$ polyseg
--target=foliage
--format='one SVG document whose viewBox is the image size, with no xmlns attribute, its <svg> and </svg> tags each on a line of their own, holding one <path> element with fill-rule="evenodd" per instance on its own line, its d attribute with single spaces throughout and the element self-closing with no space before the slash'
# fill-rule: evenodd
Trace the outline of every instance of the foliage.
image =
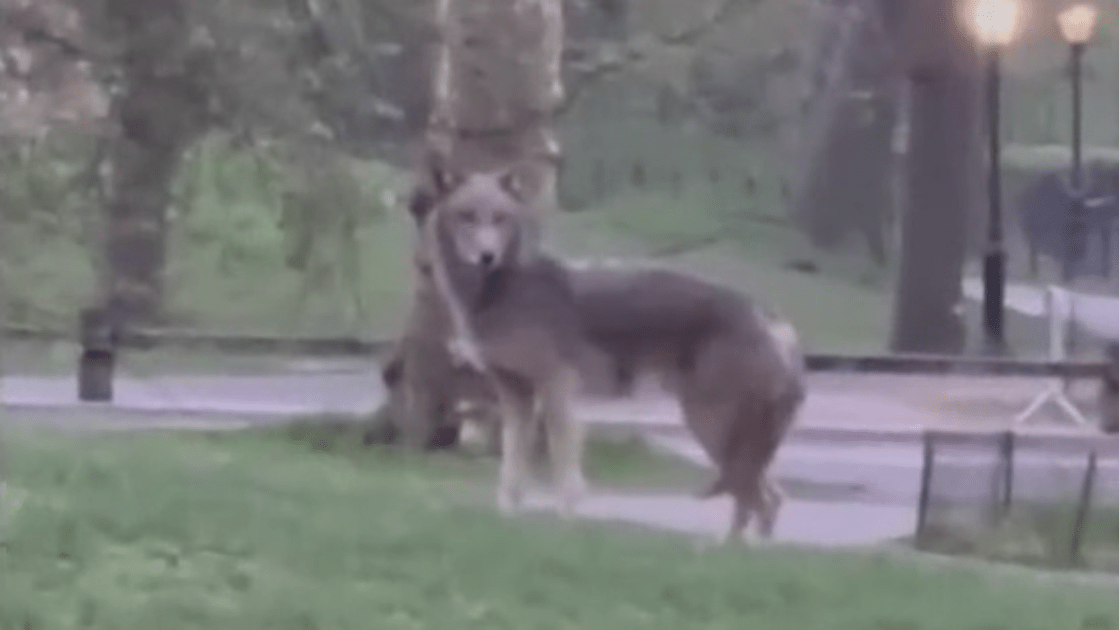
<svg viewBox="0 0 1119 630">
<path fill-rule="evenodd" d="M 357 162 L 329 154 L 319 154 L 320 162 L 303 161 L 314 156 L 301 147 L 298 160 L 286 159 L 282 148 L 273 153 L 229 151 L 217 142 L 202 145 L 192 157 L 191 182 L 191 202 L 172 230 L 172 247 L 170 311 L 190 321 L 205 319 L 211 326 L 266 331 L 299 326 L 300 322 L 313 321 L 318 334 L 362 333 L 370 322 L 384 322 L 403 306 L 407 271 L 408 225 L 401 213 L 388 214 L 400 178 L 386 165 Z"/>
<path fill-rule="evenodd" d="M 387 165 L 355 161 L 327 152 L 316 162 L 301 161 L 308 148 L 293 153 L 281 145 L 255 151 L 232 146 L 227 137 L 215 136 L 199 144 L 186 158 L 171 211 L 171 249 L 169 309 L 179 323 L 258 332 L 292 330 L 292 320 L 316 322 L 312 329 L 322 334 L 363 331 L 369 321 L 388 323 L 404 303 L 410 226 L 400 213 L 388 213 L 401 178 Z M 69 327 L 76 312 L 96 295 L 99 219 L 89 208 L 96 202 L 84 187 L 72 185 L 78 166 L 45 144 L 12 164 L 2 190 L 7 211 L 2 257 L 9 318 L 24 324 Z M 285 191 L 289 202 L 285 213 Z"/>
<path fill-rule="evenodd" d="M 576 628 L 831 628 L 992 629 L 1113 628 L 1119 625 L 1113 591 L 1026 576 L 995 576 L 982 569 L 924 566 L 874 553 L 852 554 L 790 549 L 706 550 L 677 536 L 588 524 L 565 525 L 546 518 L 503 519 L 481 506 L 491 500 L 488 486 L 465 474 L 462 460 L 380 452 L 358 462 L 342 461 L 277 439 L 208 439 L 183 435 L 131 438 L 27 436 L 11 441 L 12 487 L 26 493 L 0 557 L 5 586 L 0 591 L 0 627 L 183 628 L 189 627 Z"/>
<path fill-rule="evenodd" d="M 226 330 L 387 334 L 399 319 L 407 298 L 407 250 L 412 228 L 399 212 L 384 213 L 383 192 L 402 190 L 397 170 L 403 147 L 425 123 L 427 90 L 422 52 L 427 41 L 423 2 L 186 3 L 148 0 L 152 7 L 171 8 L 136 38 L 162 44 L 168 62 L 195 69 L 213 101 L 206 106 L 218 130 L 188 151 L 174 193 L 168 303 L 173 322 Z M 569 2 L 572 17 L 565 71 L 572 97 L 560 120 L 567 165 L 560 185 L 563 206 L 587 216 L 560 219 L 569 252 L 581 241 L 596 241 L 598 252 L 613 256 L 627 248 L 646 256 L 686 252 L 693 263 L 711 254 L 717 272 L 789 309 L 821 343 L 865 346 L 882 336 L 873 330 L 888 302 L 879 292 L 891 270 L 871 271 L 859 260 L 810 254 L 825 273 L 815 278 L 780 269 L 789 257 L 807 254 L 802 240 L 784 225 L 780 135 L 761 122 L 776 119 L 795 127 L 794 107 L 807 2 L 710 0 L 693 7 L 665 0 Z M 0 199 L 5 210 L 0 275 L 8 288 L 8 315 L 19 321 L 70 327 L 77 309 L 91 299 L 100 283 L 100 196 L 94 163 L 103 146 L 103 128 L 55 128 L 35 143 L 5 148 Z M 1063 102 L 1060 45 L 1039 45 L 1054 35 L 1034 28 L 1009 57 L 1008 126 L 1024 130 L 1018 106 L 1026 101 Z M 118 85 L 125 10 L 148 11 L 132 0 L 100 0 L 82 4 L 85 31 L 70 43 L 95 62 L 92 76 L 107 88 Z M 1110 13 L 1089 55 L 1088 107 L 1095 112 L 1114 110 L 1109 55 L 1114 27 Z M 853 324 L 829 322 L 800 295 L 819 290 L 838 295 Z M 159 38 L 159 20 L 182 18 L 187 39 Z M 1093 113 L 1086 122 L 1089 137 L 1109 139 L 1109 123 Z M 1025 80 L 1040 82 L 1035 96 L 1019 94 L 1014 86 Z M 1033 132 L 1015 131 L 1020 142 L 1033 142 Z M 1016 148 L 1008 147 L 1007 164 L 1017 163 Z"/>
<path fill-rule="evenodd" d="M 82 37 L 82 25 L 74 6 L 66 0 L 41 0 L 34 2 L 18 0 L 1 0 L 0 5 L 0 126 L 0 138 L 6 151 L 20 142 L 41 137 L 52 128 L 85 124 L 104 115 L 107 100 L 96 84 L 88 66 L 76 55 L 74 45 L 66 46 L 58 43 L 72 44 Z"/>
<path fill-rule="evenodd" d="M 344 159 L 320 160 L 339 169 L 335 174 L 308 175 L 299 156 L 316 154 L 278 144 L 257 148 L 239 146 L 227 135 L 214 135 L 190 151 L 174 189 L 167 296 L 173 323 L 215 331 L 256 333 L 391 336 L 408 305 L 409 257 L 414 228 L 390 197 L 399 196 L 405 180 L 397 170 L 383 163 Z M 618 163 L 632 165 L 636 155 L 677 162 L 684 177 L 680 194 L 673 194 L 667 181 L 655 181 L 657 161 L 649 161 L 649 181 L 641 187 L 622 181 L 607 199 L 582 211 L 558 215 L 552 231 L 559 251 L 571 255 L 658 257 L 732 284 L 786 311 L 817 347 L 878 348 L 888 302 L 874 284 L 865 287 L 860 265 L 843 257 L 820 257 L 821 275 L 803 275 L 781 268 L 789 257 L 800 253 L 797 233 L 770 214 L 779 194 L 766 161 L 728 143 L 711 142 L 710 136 L 660 131 L 636 124 L 621 130 L 642 141 L 625 150 L 611 148 Z M 7 222 L 3 260 L 10 318 L 22 324 L 71 328 L 76 313 L 96 289 L 97 221 L 91 193 L 65 188 L 87 163 L 65 158 L 80 154 L 71 144 L 45 144 L 28 154 L 7 180 Z M 753 196 L 744 196 L 740 172 L 752 173 L 758 181 Z M 576 194 L 588 183 L 572 170 L 564 186 Z M 711 184 L 706 163 L 722 165 L 719 183 Z M 285 218 L 283 198 L 286 190 L 298 201 Z M 39 202 L 24 192 L 37 181 Z M 710 155 L 710 162 L 687 160 L 688 155 Z M 821 299 L 833 308 L 818 309 Z"/>
</svg>

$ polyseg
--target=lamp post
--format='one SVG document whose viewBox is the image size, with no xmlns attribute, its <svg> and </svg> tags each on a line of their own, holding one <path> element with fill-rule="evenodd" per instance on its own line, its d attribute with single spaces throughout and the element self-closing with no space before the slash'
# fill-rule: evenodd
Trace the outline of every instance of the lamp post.
<svg viewBox="0 0 1119 630">
<path fill-rule="evenodd" d="M 971 16 L 972 25 L 985 54 L 985 106 L 989 138 L 988 197 L 988 244 L 983 267 L 984 299 L 984 319 L 986 351 L 1000 355 L 1006 351 L 1003 322 L 1005 286 L 1005 251 L 1003 241 L 1003 228 L 1001 190 L 1000 97 L 1001 79 L 1001 53 L 1015 36 L 1019 13 L 1018 0 L 977 0 L 972 7 Z"/>
<path fill-rule="evenodd" d="M 1081 3 L 1070 6 L 1058 14 L 1057 20 L 1060 31 L 1070 48 L 1070 77 L 1072 104 L 1072 116 L 1070 184 L 1072 202 L 1066 226 L 1067 234 L 1066 252 L 1063 263 L 1063 276 L 1066 283 L 1071 282 L 1074 257 L 1082 256 L 1085 252 L 1079 252 L 1077 246 L 1083 242 L 1085 195 L 1082 171 L 1082 63 L 1086 46 L 1094 34 L 1098 16 L 1097 8 L 1091 4 Z"/>
</svg>

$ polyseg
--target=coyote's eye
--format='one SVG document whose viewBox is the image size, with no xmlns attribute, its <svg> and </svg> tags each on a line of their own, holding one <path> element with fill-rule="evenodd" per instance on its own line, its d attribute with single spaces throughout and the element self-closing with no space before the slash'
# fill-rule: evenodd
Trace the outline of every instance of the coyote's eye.
<svg viewBox="0 0 1119 630">
<path fill-rule="evenodd" d="M 459 217 L 460 221 L 467 224 L 475 224 L 478 220 L 478 216 L 476 211 L 472 209 L 460 211 Z"/>
</svg>

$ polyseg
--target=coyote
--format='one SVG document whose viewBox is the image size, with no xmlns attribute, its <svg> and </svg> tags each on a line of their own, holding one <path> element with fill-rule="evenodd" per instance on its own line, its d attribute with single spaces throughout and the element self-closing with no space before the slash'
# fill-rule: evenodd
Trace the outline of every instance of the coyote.
<svg viewBox="0 0 1119 630">
<path fill-rule="evenodd" d="M 579 391 L 614 397 L 630 395 L 638 376 L 652 375 L 679 401 L 687 427 L 716 466 L 717 478 L 700 496 L 731 495 L 736 507 L 725 540 L 741 537 L 755 512 L 762 536 L 771 535 L 783 495 L 766 471 L 805 399 L 804 363 L 795 328 L 745 295 L 689 274 L 658 268 L 576 267 L 540 252 L 523 251 L 520 240 L 521 219 L 526 213 L 513 170 L 463 176 L 432 167 L 429 190 L 410 208 L 421 233 L 417 267 L 446 307 L 448 348 L 455 358 L 486 376 L 501 412 L 502 462 L 498 487 L 498 504 L 508 513 L 519 505 L 535 421 L 542 424 L 562 501 L 561 512 L 570 515 L 585 488 L 582 472 L 583 427 L 569 412 L 569 400 Z"/>
</svg>

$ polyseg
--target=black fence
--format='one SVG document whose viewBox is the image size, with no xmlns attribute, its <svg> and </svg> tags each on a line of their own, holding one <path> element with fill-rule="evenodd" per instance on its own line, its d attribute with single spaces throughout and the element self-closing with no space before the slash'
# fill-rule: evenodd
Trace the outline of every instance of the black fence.
<svg viewBox="0 0 1119 630">
<path fill-rule="evenodd" d="M 1012 432 L 988 433 L 929 432 L 925 433 L 923 465 L 915 542 L 920 549 L 951 554 L 973 555 L 1043 566 L 1082 566 L 1119 573 L 1119 453 L 1113 449 L 1097 452 L 1087 445 L 1055 451 L 1050 444 Z"/>
</svg>

